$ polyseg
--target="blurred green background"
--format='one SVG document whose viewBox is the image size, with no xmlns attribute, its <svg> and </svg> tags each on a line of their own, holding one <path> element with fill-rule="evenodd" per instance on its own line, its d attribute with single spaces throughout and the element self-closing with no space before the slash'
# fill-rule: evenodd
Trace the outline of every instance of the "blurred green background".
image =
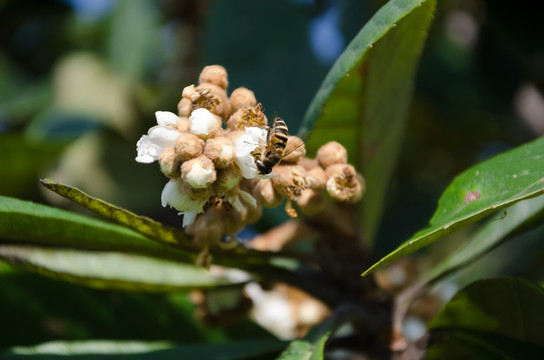
<svg viewBox="0 0 544 360">
<path fill-rule="evenodd" d="M 173 210 L 160 207 L 160 194 L 166 180 L 157 166 L 135 163 L 136 142 L 155 122 L 155 110 L 175 111 L 184 86 L 195 83 L 203 66 L 216 63 L 225 66 L 229 74 L 229 92 L 242 85 L 253 90 L 269 115 L 278 112 L 287 122 L 294 133 L 325 74 L 346 45 L 384 1 L 332 0 L 209 0 L 203 1 L 147 0 L 0 0 L 0 194 L 49 204 L 77 211 L 83 210 L 40 188 L 38 178 L 50 177 L 118 205 L 178 227 L 182 224 Z M 386 211 L 378 237 L 376 257 L 383 255 L 426 224 L 435 209 L 438 197 L 454 176 L 474 163 L 538 137 L 544 130 L 544 27 L 538 1 L 440 0 L 418 72 L 413 103 L 396 175 L 389 192 Z M 185 295 L 149 295 L 91 290 L 19 272 L 4 266 L 0 268 L 0 346 L 27 345 L 54 339 L 164 339 L 187 343 L 246 337 L 244 322 L 220 329 L 207 329 L 193 320 L 193 307 Z M 261 230 L 283 219 L 281 212 L 270 212 L 252 231 Z M 543 273 L 541 268 L 529 263 L 531 274 Z M 133 325 L 131 314 L 144 315 Z M 252 335 L 268 337 L 263 331 Z"/>
</svg>

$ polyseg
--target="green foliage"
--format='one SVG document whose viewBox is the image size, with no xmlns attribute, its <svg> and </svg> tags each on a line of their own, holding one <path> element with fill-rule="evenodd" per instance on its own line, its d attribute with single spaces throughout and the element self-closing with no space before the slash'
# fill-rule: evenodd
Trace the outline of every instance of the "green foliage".
<svg viewBox="0 0 544 360">
<path fill-rule="evenodd" d="M 79 359 L 126 359 L 128 355 L 132 359 L 169 359 L 192 358 L 207 360 L 219 359 L 223 360 L 236 359 L 265 359 L 277 353 L 284 344 L 278 341 L 256 341 L 244 343 L 234 343 L 224 344 L 176 346 L 166 343 L 123 342 L 101 341 L 91 341 L 87 342 L 61 343 L 49 343 L 30 348 L 16 347 L 4 354 L 1 358 L 10 359 L 59 359 L 69 357 Z"/>
<path fill-rule="evenodd" d="M 0 245 L 0 258 L 5 260 L 14 266 L 33 271 L 53 278 L 72 282 L 98 288 L 138 291 L 157 292 L 186 291 L 194 289 L 203 289 L 236 283 L 236 281 L 231 281 L 225 276 L 215 276 L 201 268 L 194 265 L 177 263 L 170 261 L 154 259 L 142 256 L 110 252 L 85 251 L 66 249 L 53 249 L 33 246 L 5 245 Z"/>
<path fill-rule="evenodd" d="M 62 196 L 67 198 L 111 220 L 131 228 L 136 231 L 166 244 L 172 244 L 189 247 L 189 240 L 185 233 L 176 229 L 167 227 L 149 218 L 140 216 L 114 205 L 93 197 L 73 187 L 57 183 L 51 180 L 46 179 L 41 181 L 43 185 Z"/>
<path fill-rule="evenodd" d="M 77 214 L 43 205 L 0 196 L 0 235 L 4 238 L 24 242 L 28 241 L 59 246 L 69 246 L 96 250 L 117 251 L 123 251 L 150 255 L 172 257 L 162 247 L 154 243 L 143 236 L 127 228 Z"/>
<path fill-rule="evenodd" d="M 509 206 L 519 201 L 541 195 L 544 190 L 544 179 L 540 170 L 544 164 L 544 160 L 541 155 L 544 150 L 544 137 L 479 164 L 462 173 L 447 188 L 440 199 L 438 208 L 430 221 L 429 226 L 418 232 L 396 249 L 363 273 L 364 276 L 422 247 L 426 246 L 463 227 L 473 223 L 496 211 Z"/>
<path fill-rule="evenodd" d="M 524 227 L 530 225 L 541 218 L 544 207 L 544 197 L 539 197 L 517 203 L 494 216 L 471 237 L 470 241 L 433 267 L 425 277 L 425 282 L 429 284 L 433 284 L 446 276 L 459 270 L 483 256 L 498 246 L 509 237 Z"/>
<path fill-rule="evenodd" d="M 392 1 L 378 11 L 370 21 L 363 27 L 331 69 L 316 94 L 306 113 L 301 131 L 312 131 L 312 137 L 307 146 L 309 152 L 314 153 L 320 145 L 333 140 L 342 143 L 350 153 L 351 160 L 365 176 L 369 191 L 362 202 L 362 224 L 367 243 L 373 243 L 378 224 L 383 210 L 388 181 L 392 174 L 401 142 L 409 102 L 412 94 L 413 78 L 435 7 L 435 1 Z"/>
<path fill-rule="evenodd" d="M 508 279 L 493 279 L 474 282 L 456 294 L 444 307 L 431 322 L 429 326 L 431 333 L 431 345 L 429 352 L 429 359 L 440 359 L 444 354 L 444 349 L 459 346 L 471 354 L 473 358 L 502 358 L 506 359 L 539 358 L 544 355 L 544 336 L 542 326 L 544 319 L 544 289 L 537 285 L 522 279 L 510 278 Z"/>
</svg>

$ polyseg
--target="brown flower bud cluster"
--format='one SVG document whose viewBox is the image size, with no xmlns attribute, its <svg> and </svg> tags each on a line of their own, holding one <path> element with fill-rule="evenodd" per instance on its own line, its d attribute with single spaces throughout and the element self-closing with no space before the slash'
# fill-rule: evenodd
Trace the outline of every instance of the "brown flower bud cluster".
<svg viewBox="0 0 544 360">
<path fill-rule="evenodd" d="M 228 79 L 226 70 L 220 65 L 206 66 L 200 74 L 198 85 L 184 87 L 177 114 L 161 111 L 156 113 L 158 125 L 150 129 L 147 135 L 142 136 L 137 145 L 137 161 L 147 163 L 158 160 L 161 170 L 170 180 L 164 188 L 161 198 L 163 206 L 169 205 L 184 215 L 183 224 L 186 229 L 204 249 L 218 245 L 230 245 L 228 239 L 245 225 L 258 220 L 261 215 L 261 206 L 275 207 L 287 199 L 286 212 L 293 217 L 297 215 L 292 203 L 297 204 L 303 212 L 310 214 L 323 208 L 325 192 L 338 201 L 353 202 L 360 200 L 365 190 L 364 180 L 347 161 L 347 151 L 335 141 L 320 147 L 316 159 L 305 158 L 306 151 L 302 139 L 290 135 L 279 160 L 274 162 L 271 175 L 265 175 L 256 165 L 257 160 L 262 161 L 267 151 L 279 151 L 270 140 L 276 134 L 268 126 L 268 121 L 262 107 L 251 90 L 241 87 L 236 89 L 228 96 Z M 201 263 L 206 264 L 207 258 L 202 258 Z"/>
<path fill-rule="evenodd" d="M 281 204 L 284 198 L 287 198 L 286 211 L 291 217 L 296 217 L 297 213 L 291 204 L 293 200 L 305 214 L 312 215 L 321 211 L 326 203 L 325 193 L 329 195 L 333 200 L 352 203 L 361 200 L 366 188 L 364 179 L 361 174 L 357 173 L 354 167 L 347 163 L 347 151 L 342 145 L 336 142 L 330 142 L 320 147 L 315 159 L 306 158 L 304 145 L 299 137 L 289 137 L 284 157 L 279 165 L 275 167 L 274 172 L 278 177 L 256 181 L 254 191 L 257 198 L 264 206 L 273 207 Z"/>
</svg>

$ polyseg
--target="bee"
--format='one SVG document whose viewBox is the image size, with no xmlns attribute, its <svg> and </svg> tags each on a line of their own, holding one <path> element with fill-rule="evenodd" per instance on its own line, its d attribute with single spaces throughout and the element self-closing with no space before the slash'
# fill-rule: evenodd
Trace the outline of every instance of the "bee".
<svg viewBox="0 0 544 360">
<path fill-rule="evenodd" d="M 267 141 L 266 147 L 264 147 L 264 153 L 260 153 L 263 149 L 256 148 L 252 154 L 255 160 L 259 175 L 266 175 L 271 173 L 273 167 L 280 162 L 284 155 L 289 134 L 287 125 L 280 117 L 275 117 L 272 128 L 268 128 Z"/>
</svg>

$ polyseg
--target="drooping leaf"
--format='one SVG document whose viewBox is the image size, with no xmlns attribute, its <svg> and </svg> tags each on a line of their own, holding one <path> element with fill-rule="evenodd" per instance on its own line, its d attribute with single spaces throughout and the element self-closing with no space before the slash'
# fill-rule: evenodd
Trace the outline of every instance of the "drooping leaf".
<svg viewBox="0 0 544 360">
<path fill-rule="evenodd" d="M 265 358 L 280 351 L 286 345 L 280 341 L 257 341 L 241 343 L 208 344 L 202 345 L 185 345 L 181 346 L 163 342 L 112 341 L 96 341 L 60 342 L 53 342 L 42 344 L 32 347 L 14 347 L 5 352 L 0 354 L 3 359 L 65 359 L 67 355 L 73 358 L 96 359 L 124 359 L 128 356 L 132 359 L 200 359 L 204 360 L 253 359 Z"/>
<path fill-rule="evenodd" d="M 461 228 L 471 224 L 500 209 L 510 206 L 519 201 L 541 195 L 544 191 L 544 174 L 541 170 L 544 166 L 544 137 L 534 141 L 480 163 L 467 170 L 460 175 L 449 185 L 440 198 L 438 208 L 431 219 L 428 226 L 414 235 L 363 273 L 364 276 L 408 254 L 432 243 Z"/>
<path fill-rule="evenodd" d="M 324 359 L 324 348 L 327 341 L 332 333 L 333 329 L 336 325 L 337 316 L 333 315 L 326 320 L 321 324 L 312 330 L 302 339 L 293 341 L 281 355 L 278 359 L 281 360 L 320 360 Z"/>
<path fill-rule="evenodd" d="M 482 354 L 494 354 L 496 358 L 528 358 L 521 355 L 530 350 L 529 354 L 535 358 L 541 358 L 544 352 L 544 289 L 537 285 L 521 279 L 513 278 L 483 280 L 473 283 L 457 293 L 441 310 L 431 322 L 429 326 L 431 333 L 431 350 L 435 347 L 439 348 L 453 344 L 461 345 L 467 350 L 478 358 L 482 358 Z"/>
<path fill-rule="evenodd" d="M 32 246 L 8 245 L 0 245 L 0 257 L 15 266 L 57 279 L 99 288 L 139 291 L 152 291 L 156 292 L 188 290 L 198 288 L 207 288 L 225 285 L 240 284 L 244 281 L 231 280 L 225 275 L 215 275 L 195 265 L 183 264 L 136 255 L 110 252 L 84 251 L 80 250 L 48 248 Z"/>
<path fill-rule="evenodd" d="M 126 252 L 152 256 L 169 259 L 192 261 L 194 255 L 184 253 L 178 249 L 165 247 L 128 228 L 43 205 L 11 198 L 0 196 L 0 237 L 8 239 L 32 243 L 71 247 L 85 249 Z"/>
<path fill-rule="evenodd" d="M 508 208 L 504 212 L 500 212 L 486 223 L 469 241 L 431 269 L 425 279 L 425 283 L 431 284 L 475 261 L 489 252 L 499 245 L 511 235 L 524 225 L 543 213 L 544 209 L 544 196 L 520 202 Z"/>
<path fill-rule="evenodd" d="M 96 213 L 116 222 L 126 226 L 156 241 L 169 245 L 173 245 L 178 249 L 183 249 L 194 253 L 202 250 L 183 231 L 162 224 L 148 217 L 137 215 L 127 210 L 102 200 L 89 195 L 76 188 L 46 179 L 41 181 L 43 185 L 60 195 L 77 203 Z M 224 265 L 249 266 L 267 263 L 271 257 L 278 257 L 279 253 L 251 250 L 240 246 L 230 250 L 212 249 L 211 251 L 216 257 L 217 261 L 220 257 L 225 258 Z M 237 263 L 230 262 L 228 257 L 237 257 Z M 282 256 L 290 257 L 285 252 Z"/>
<path fill-rule="evenodd" d="M 147 217 L 137 215 L 127 210 L 102 200 L 89 195 L 76 188 L 55 182 L 49 179 L 45 179 L 40 182 L 49 189 L 64 197 L 73 201 L 107 218 L 132 229 L 160 242 L 182 246 L 187 248 L 194 249 L 194 245 L 189 238 L 184 232 L 162 224 L 154 220 Z"/>
<path fill-rule="evenodd" d="M 352 41 L 327 75 L 306 112 L 301 132 L 312 131 L 312 137 L 307 146 L 309 153 L 314 153 L 320 145 L 328 141 L 338 141 L 346 147 L 351 160 L 366 178 L 368 191 L 362 202 L 362 226 L 367 243 L 372 243 L 383 209 L 385 195 L 401 143 L 405 120 L 413 87 L 413 78 L 435 7 L 435 0 L 392 0 L 383 6 L 362 29 Z"/>
</svg>

